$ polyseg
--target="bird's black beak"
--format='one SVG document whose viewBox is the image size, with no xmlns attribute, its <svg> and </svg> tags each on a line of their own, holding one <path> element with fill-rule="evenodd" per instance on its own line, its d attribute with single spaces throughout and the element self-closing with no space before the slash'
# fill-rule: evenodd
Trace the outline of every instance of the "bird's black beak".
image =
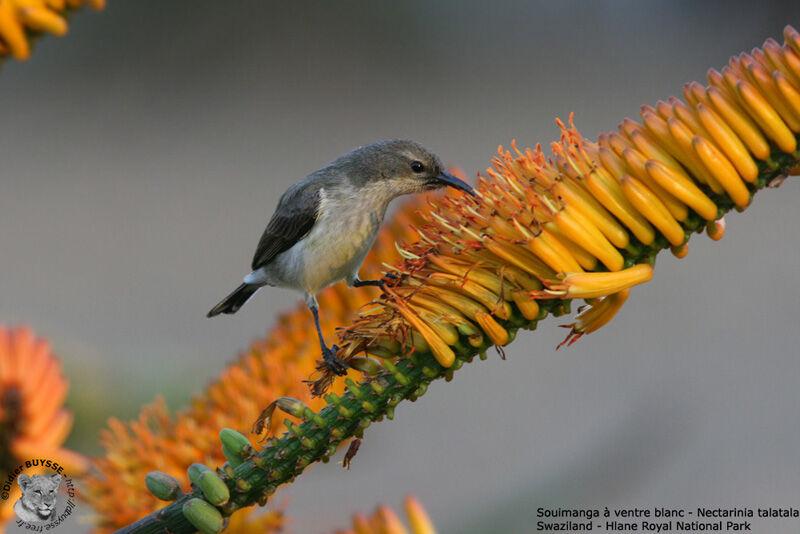
<svg viewBox="0 0 800 534">
<path fill-rule="evenodd" d="M 464 191 L 470 195 L 475 196 L 475 193 L 472 187 L 467 183 L 453 175 L 442 170 L 435 178 L 436 181 L 450 187 Z"/>
</svg>

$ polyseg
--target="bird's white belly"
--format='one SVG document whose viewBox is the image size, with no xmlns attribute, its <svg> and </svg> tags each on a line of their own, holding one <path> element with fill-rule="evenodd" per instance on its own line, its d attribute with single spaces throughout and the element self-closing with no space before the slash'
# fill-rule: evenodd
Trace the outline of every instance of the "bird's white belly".
<svg viewBox="0 0 800 534">
<path fill-rule="evenodd" d="M 317 225 L 302 241 L 302 253 L 303 273 L 301 282 L 304 290 L 309 293 L 314 294 L 325 287 L 339 280 L 356 276 L 359 269 L 366 255 L 373 244 L 380 225 L 380 218 L 374 214 L 361 214 L 341 217 L 337 221 L 331 221 L 327 224 Z"/>
</svg>

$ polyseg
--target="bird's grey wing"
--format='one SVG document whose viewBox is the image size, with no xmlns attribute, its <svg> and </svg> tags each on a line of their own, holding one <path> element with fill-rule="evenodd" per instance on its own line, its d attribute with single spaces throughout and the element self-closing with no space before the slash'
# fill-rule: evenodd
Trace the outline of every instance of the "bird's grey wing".
<svg viewBox="0 0 800 534">
<path fill-rule="evenodd" d="M 252 262 L 252 269 L 256 270 L 270 263 L 274 257 L 290 248 L 304 237 L 312 228 L 317 218 L 320 196 L 320 191 L 305 186 L 310 184 L 300 183 L 287 191 L 280 200 L 277 208 L 266 228 L 260 240 Z"/>
</svg>

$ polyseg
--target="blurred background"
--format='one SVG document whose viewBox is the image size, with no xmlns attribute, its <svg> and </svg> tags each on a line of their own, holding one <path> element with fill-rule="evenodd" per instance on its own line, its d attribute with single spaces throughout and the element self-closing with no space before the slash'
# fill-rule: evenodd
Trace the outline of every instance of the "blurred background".
<svg viewBox="0 0 800 534">
<path fill-rule="evenodd" d="M 159 392 L 178 410 L 255 337 L 264 335 L 278 314 L 300 301 L 297 294 L 275 289 L 260 294 L 233 318 L 207 320 L 204 313 L 237 284 L 282 190 L 352 147 L 391 137 L 412 137 L 472 176 L 486 168 L 499 143 L 548 144 L 559 135 L 552 119 L 575 112 L 577 125 L 588 139 L 614 128 L 623 117 L 638 117 L 639 106 L 681 93 L 683 82 L 704 79 L 706 70 L 800 22 L 800 3 L 787 2 L 422 2 L 110 1 L 106 11 L 74 14 L 68 37 L 40 39 L 29 63 L 6 61 L 0 74 L 0 323 L 29 324 L 52 341 L 72 383 L 69 404 L 79 416 L 68 446 L 98 454 L 97 433 L 109 416 L 130 418 Z M 664 253 L 651 283 L 638 287 L 612 324 L 567 349 L 554 350 L 566 333 L 553 318 L 506 349 L 507 361 L 495 357 L 465 367 L 451 384 L 435 383 L 419 402 L 400 405 L 394 422 L 371 426 L 349 473 L 334 462 L 313 468 L 283 493 L 295 533 L 315 533 L 345 526 L 351 513 L 383 502 L 397 508 L 408 491 L 417 494 L 443 532 L 530 532 L 538 506 L 797 506 L 800 496 L 799 356 L 800 183 L 789 179 L 780 189 L 764 191 L 744 214 L 732 213 L 722 242 L 695 236 L 688 257 L 680 261 Z M 760 524 L 764 532 L 797 532 L 797 519 Z"/>
</svg>

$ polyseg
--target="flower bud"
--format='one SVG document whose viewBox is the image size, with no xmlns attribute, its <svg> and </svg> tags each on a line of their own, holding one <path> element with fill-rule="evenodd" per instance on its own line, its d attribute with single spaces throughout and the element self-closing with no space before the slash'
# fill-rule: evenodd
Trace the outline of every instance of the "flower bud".
<svg viewBox="0 0 800 534">
<path fill-rule="evenodd" d="M 223 530 L 223 519 L 219 511 L 212 505 L 200 498 L 193 498 L 186 502 L 182 508 L 183 514 L 192 525 L 204 534 L 217 534 Z"/>
<path fill-rule="evenodd" d="M 152 494 L 159 499 L 165 501 L 173 501 L 181 495 L 181 489 L 177 480 L 171 476 L 160 471 L 152 471 L 145 476 L 145 483 L 148 490 Z"/>
<path fill-rule="evenodd" d="M 220 431 L 219 435 L 223 447 L 226 447 L 230 453 L 231 453 L 241 460 L 249 456 L 253 453 L 253 449 L 249 441 L 245 436 L 238 432 L 229 428 L 225 428 Z M 226 459 L 231 460 L 226 454 Z"/>
<path fill-rule="evenodd" d="M 216 506 L 224 505 L 228 500 L 230 496 L 228 487 L 225 483 L 215 472 L 205 465 L 200 463 L 194 463 L 188 468 L 187 473 L 191 482 L 201 489 L 207 501 Z"/>
<path fill-rule="evenodd" d="M 275 402 L 276 406 L 286 413 L 295 417 L 302 418 L 307 407 L 303 402 L 297 399 L 289 397 L 279 397 Z"/>
<path fill-rule="evenodd" d="M 223 443 L 221 449 L 223 454 L 228 462 L 229 467 L 236 468 L 244 462 L 243 458 L 231 450 L 227 445 Z"/>
<path fill-rule="evenodd" d="M 374 376 L 380 373 L 383 369 L 381 365 L 373 359 L 364 357 L 354 357 L 347 362 L 349 366 L 370 376 Z"/>
</svg>

